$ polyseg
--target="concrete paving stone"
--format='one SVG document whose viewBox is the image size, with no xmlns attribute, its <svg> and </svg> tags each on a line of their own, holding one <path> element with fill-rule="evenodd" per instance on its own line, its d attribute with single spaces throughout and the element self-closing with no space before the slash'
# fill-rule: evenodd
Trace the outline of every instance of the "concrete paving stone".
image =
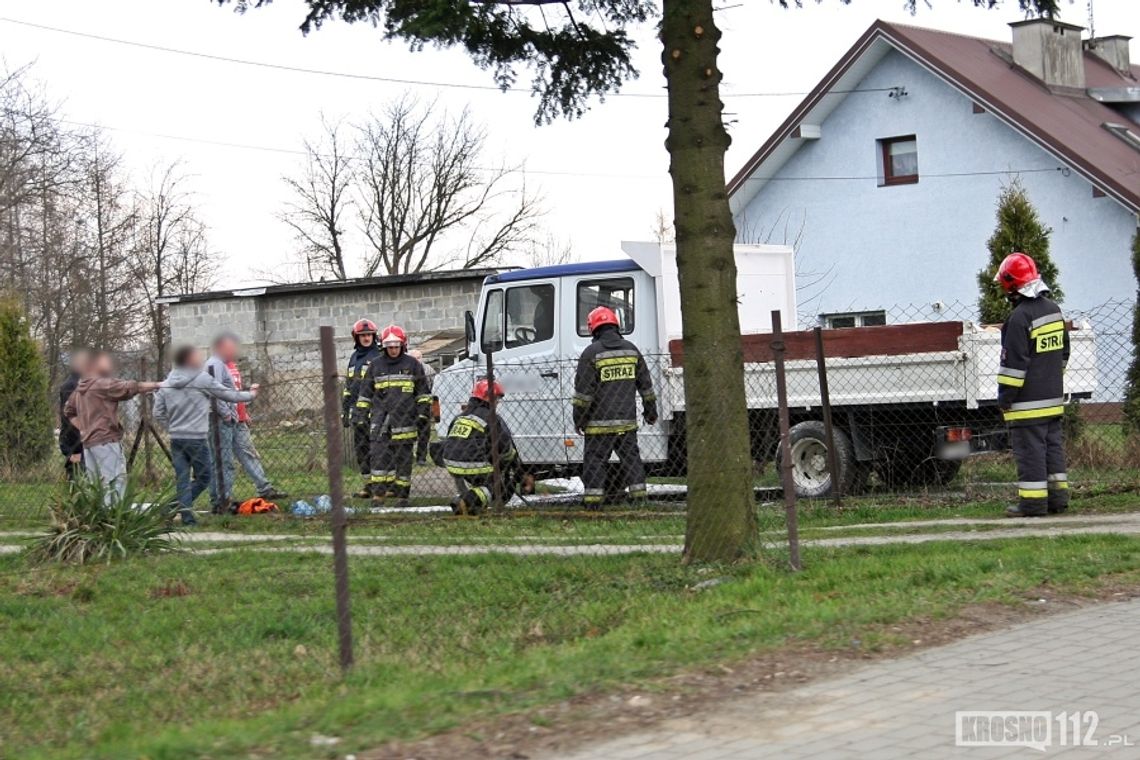
<svg viewBox="0 0 1140 760">
<path fill-rule="evenodd" d="M 1000 760 L 1042 757 L 1034 750 L 1016 747 L 954 747 L 954 713 L 959 710 L 1097 710 L 1101 717 L 1097 736 L 1106 740 L 1110 734 L 1128 735 L 1140 746 L 1140 656 L 1140 642 L 1133 639 L 1140 628 L 1140 599 L 1073 611 L 965 640 L 890 662 L 871 664 L 853 673 L 778 694 L 746 694 L 715 710 L 712 719 L 728 722 L 726 728 L 707 733 L 663 729 L 629 738 L 617 737 L 574 752 L 547 756 L 547 760 L 644 760 L 737 760 L 741 758 L 900 760 L 904 758 L 967 758 L 971 760 Z M 1047 757 L 1140 759 L 1140 747 L 1061 748 L 1050 747 Z M 985 650 L 985 660 L 979 661 L 977 651 Z M 1025 641 L 1043 642 L 1026 648 Z"/>
</svg>

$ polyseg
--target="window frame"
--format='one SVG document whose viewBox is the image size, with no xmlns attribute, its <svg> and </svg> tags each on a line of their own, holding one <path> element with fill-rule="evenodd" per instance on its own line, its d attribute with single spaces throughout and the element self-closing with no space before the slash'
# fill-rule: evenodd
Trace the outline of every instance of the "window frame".
<svg viewBox="0 0 1140 760">
<path fill-rule="evenodd" d="M 630 294 L 628 302 L 629 323 L 624 330 L 619 324 L 619 332 L 623 335 L 633 334 L 636 324 L 636 280 L 630 276 L 611 276 L 579 280 L 575 287 L 575 329 L 578 337 L 591 337 L 586 324 L 589 311 L 582 313 L 583 303 L 581 292 L 583 288 L 608 282 L 612 283 L 621 282 L 629 284 L 628 290 Z"/>
<path fill-rule="evenodd" d="M 887 325 L 887 315 L 885 310 L 871 310 L 840 312 L 820 314 L 819 318 L 824 328 L 830 330 L 849 329 Z M 833 322 L 838 319 L 845 320 L 852 320 L 853 324 L 846 326 L 836 326 Z M 866 324 L 867 317 L 877 319 L 875 324 Z M 877 322 L 878 318 L 882 320 L 881 324 Z"/>
<path fill-rule="evenodd" d="M 880 160 L 882 179 L 881 186 L 890 186 L 914 184 L 919 183 L 920 172 L 916 170 L 915 174 L 899 175 L 894 174 L 892 170 L 891 155 L 890 150 L 892 146 L 900 143 L 913 142 L 915 146 L 916 166 L 918 153 L 917 136 L 913 134 L 879 139 Z"/>
<path fill-rule="evenodd" d="M 526 283 L 504 288 L 503 313 L 503 348 L 508 349 L 516 349 L 531 346 L 535 346 L 555 340 L 557 333 L 557 289 L 553 283 L 548 282 Z M 536 331 L 536 340 L 528 343 L 512 343 L 513 337 L 508 330 L 510 319 L 511 293 L 515 291 L 532 291 L 539 288 L 549 289 L 551 308 L 551 328 L 550 335 L 545 338 L 538 338 L 536 326 L 530 325 Z"/>
</svg>

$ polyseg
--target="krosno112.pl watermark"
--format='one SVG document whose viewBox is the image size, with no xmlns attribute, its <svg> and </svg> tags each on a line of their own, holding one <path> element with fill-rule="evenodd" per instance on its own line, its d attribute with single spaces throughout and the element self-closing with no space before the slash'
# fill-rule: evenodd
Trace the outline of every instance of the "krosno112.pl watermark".
<svg viewBox="0 0 1140 760">
<path fill-rule="evenodd" d="M 1134 741 L 1126 734 L 1098 735 L 1099 717 L 1096 711 L 1051 712 L 1047 711 L 957 711 L 955 715 L 955 745 L 961 747 L 1025 747 L 1043 752 L 1052 747 L 1134 747 Z"/>
</svg>

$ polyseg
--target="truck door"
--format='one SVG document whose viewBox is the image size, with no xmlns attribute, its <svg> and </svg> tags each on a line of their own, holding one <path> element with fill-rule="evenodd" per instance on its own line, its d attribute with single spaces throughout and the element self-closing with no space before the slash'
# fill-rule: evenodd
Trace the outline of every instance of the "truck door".
<svg viewBox="0 0 1140 760">
<path fill-rule="evenodd" d="M 587 330 L 587 316 L 597 305 L 612 308 L 619 319 L 619 328 L 623 336 L 637 345 L 644 355 L 659 397 L 663 390 L 660 386 L 663 357 L 655 353 L 657 332 L 655 295 L 652 278 L 640 270 L 568 279 L 564 281 L 562 325 L 573 326 L 563 338 L 564 352 L 567 357 L 562 392 L 567 400 L 573 396 L 577 359 L 592 339 Z M 638 436 L 643 461 L 648 462 L 663 461 L 667 455 L 666 427 L 660 423 L 652 427 L 642 424 Z M 566 451 L 570 462 L 581 463 L 583 439 L 573 430 L 572 415 L 566 412 L 566 438 L 576 443 Z"/>
<path fill-rule="evenodd" d="M 499 410 L 512 430 L 522 461 L 533 465 L 562 465 L 567 461 L 564 434 L 568 403 L 561 395 L 561 367 L 558 360 L 559 333 L 557 280 L 535 280 L 516 283 L 510 282 L 487 292 L 480 332 L 482 353 L 494 352 L 495 374 L 507 393 Z"/>
</svg>

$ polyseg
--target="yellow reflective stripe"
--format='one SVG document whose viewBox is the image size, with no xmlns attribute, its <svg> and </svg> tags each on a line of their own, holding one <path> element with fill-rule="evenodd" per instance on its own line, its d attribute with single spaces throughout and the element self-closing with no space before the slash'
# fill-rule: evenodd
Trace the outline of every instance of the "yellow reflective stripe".
<svg viewBox="0 0 1140 760">
<path fill-rule="evenodd" d="M 637 430 L 637 423 L 626 424 L 613 426 L 586 426 L 585 431 L 586 435 L 595 434 L 614 434 L 628 432 Z"/>
<path fill-rule="evenodd" d="M 466 468 L 450 466 L 447 467 L 447 471 L 453 475 L 478 475 L 489 474 L 493 472 L 493 468 L 489 465 L 484 467 L 478 467 Z"/>
<path fill-rule="evenodd" d="M 432 399 L 432 395 L 422 395 L 416 398 L 417 403 L 431 403 Z"/>
<path fill-rule="evenodd" d="M 405 440 L 414 439 L 418 436 L 416 432 L 411 432 L 407 433 L 399 433 L 391 435 L 390 439 L 394 441 L 399 440 Z"/>
<path fill-rule="evenodd" d="M 588 407 L 593 402 L 575 397 L 571 399 L 571 405 L 579 407 Z"/>
<path fill-rule="evenodd" d="M 1059 319 L 1059 320 L 1045 324 L 1031 330 L 1030 333 L 1030 338 L 1042 335 L 1056 332 L 1060 332 L 1064 330 L 1064 321 Z"/>
<path fill-rule="evenodd" d="M 356 407 L 361 408 L 371 408 L 371 402 L 366 400 L 358 400 L 355 404 Z"/>
<path fill-rule="evenodd" d="M 1063 405 L 1045 407 L 1037 409 L 1015 410 L 1011 410 L 1003 412 L 1004 421 L 1016 421 L 1020 420 L 1044 418 L 1063 415 L 1064 411 Z"/>
<path fill-rule="evenodd" d="M 998 375 L 997 380 L 998 384 L 1014 387 L 1020 387 L 1024 386 L 1025 380 L 1022 378 L 1015 378 L 1004 375 Z"/>
<path fill-rule="evenodd" d="M 1020 498 L 1032 499 L 1037 498 L 1047 498 L 1049 492 L 1045 489 L 1018 489 L 1018 494 Z"/>
<path fill-rule="evenodd" d="M 378 390 L 389 388 L 399 388 L 405 392 L 410 393 L 414 391 L 414 381 L 410 380 L 405 381 L 389 380 L 375 381 L 374 388 Z"/>
<path fill-rule="evenodd" d="M 1049 490 L 1065 490 L 1069 488 L 1069 485 L 1067 481 L 1049 481 Z"/>
<path fill-rule="evenodd" d="M 618 357 L 595 360 L 595 367 L 601 367 L 606 366 L 631 364 L 636 365 L 638 361 L 638 357 L 634 356 L 626 356 L 624 357 Z"/>
</svg>

